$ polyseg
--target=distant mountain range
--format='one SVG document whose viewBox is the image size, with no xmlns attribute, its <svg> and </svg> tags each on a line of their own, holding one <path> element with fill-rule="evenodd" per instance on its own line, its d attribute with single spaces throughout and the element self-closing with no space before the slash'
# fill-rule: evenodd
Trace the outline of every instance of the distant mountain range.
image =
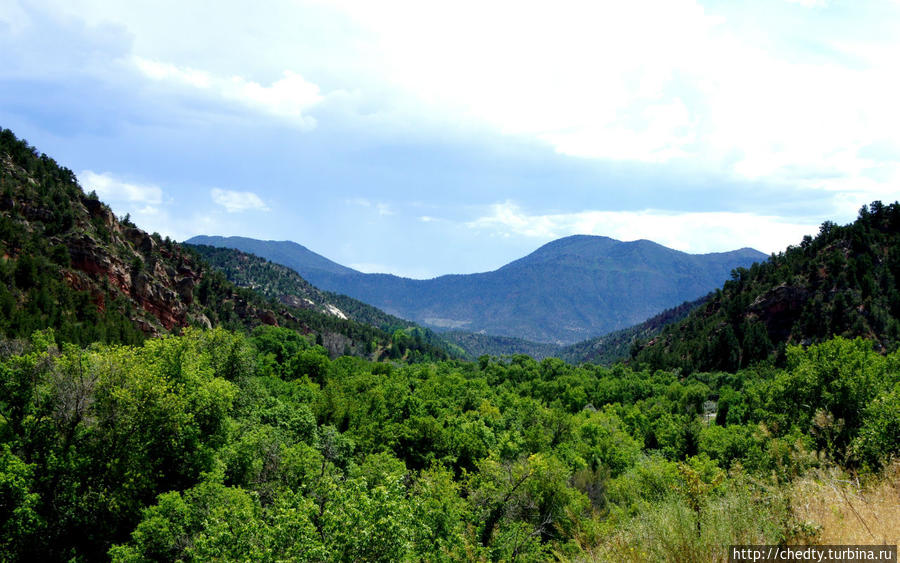
<svg viewBox="0 0 900 563">
<path fill-rule="evenodd" d="M 527 256 L 491 272 L 462 275 L 448 275 L 428 280 L 415 280 L 387 274 L 366 274 L 336 263 L 294 242 L 263 241 L 240 237 L 196 236 L 187 243 L 232 248 L 254 254 L 291 268 L 319 288 L 348 295 L 395 315 L 434 328 L 520 338 L 540 343 L 570 344 L 635 325 L 664 310 L 701 297 L 720 286 L 735 268 L 748 266 L 767 257 L 763 253 L 747 248 L 721 253 L 693 255 L 671 249 L 647 240 L 624 242 L 605 237 L 576 235 L 548 243 Z"/>
</svg>

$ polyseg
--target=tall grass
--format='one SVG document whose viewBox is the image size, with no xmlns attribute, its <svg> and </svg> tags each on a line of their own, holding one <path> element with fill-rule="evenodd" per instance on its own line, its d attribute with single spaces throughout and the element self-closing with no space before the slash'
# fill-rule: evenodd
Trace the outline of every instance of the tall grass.
<svg viewBox="0 0 900 563">
<path fill-rule="evenodd" d="M 640 510 L 612 511 L 604 526 L 605 534 L 593 534 L 592 543 L 583 542 L 581 561 L 639 562 L 646 561 L 662 561 L 680 563 L 728 561 L 728 545 L 767 544 L 878 544 L 893 545 L 900 542 L 900 461 L 894 461 L 881 474 L 860 480 L 833 467 L 814 470 L 790 483 L 778 485 L 752 479 L 744 475 L 732 476 L 724 486 L 707 494 L 698 517 L 685 496 L 675 491 L 656 501 L 643 503 Z"/>
<path fill-rule="evenodd" d="M 880 476 L 868 478 L 868 482 L 842 472 L 835 468 L 824 469 L 810 474 L 792 484 L 790 495 L 793 511 L 797 519 L 813 523 L 820 529 L 814 541 L 821 544 L 878 544 L 895 545 L 900 543 L 900 460 L 896 460 L 885 468 Z"/>
<path fill-rule="evenodd" d="M 660 502 L 646 505 L 638 514 L 617 524 L 614 531 L 593 548 L 587 549 L 585 561 L 667 561 L 679 563 L 721 561 L 728 561 L 728 546 L 735 544 L 769 544 L 781 542 L 797 528 L 785 496 L 778 488 L 769 488 L 746 479 L 740 479 L 716 494 L 711 494 L 702 505 L 699 517 L 682 495 L 673 493 Z"/>
</svg>

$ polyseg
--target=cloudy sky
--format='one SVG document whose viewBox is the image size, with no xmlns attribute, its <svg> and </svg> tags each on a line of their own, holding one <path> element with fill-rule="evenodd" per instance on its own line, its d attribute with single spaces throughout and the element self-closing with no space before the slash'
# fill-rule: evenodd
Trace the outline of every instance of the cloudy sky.
<svg viewBox="0 0 900 563">
<path fill-rule="evenodd" d="M 811 0 L 567 2 L 490 1 L 336 1 L 198 2 L 158 0 L 151 2 L 0 0 L 0 123 L 76 172 L 84 189 L 94 189 L 120 216 L 128 212 L 139 226 L 181 240 L 200 233 L 295 241 L 348 266 L 417 277 L 491 270 L 561 236 L 585 232 L 627 240 L 646 238 L 688 252 L 711 252 L 751 246 L 768 253 L 796 243 L 825 219 L 849 223 L 864 202 L 897 200 L 900 189 L 900 2 Z"/>
</svg>

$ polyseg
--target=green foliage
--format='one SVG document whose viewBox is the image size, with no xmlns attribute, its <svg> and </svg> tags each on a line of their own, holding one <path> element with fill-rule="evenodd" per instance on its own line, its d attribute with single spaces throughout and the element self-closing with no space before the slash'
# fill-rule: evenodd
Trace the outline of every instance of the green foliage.
<svg viewBox="0 0 900 563">
<path fill-rule="evenodd" d="M 466 522 L 471 520 L 469 504 L 460 496 L 461 485 L 455 480 L 452 472 L 440 466 L 433 466 L 419 474 L 412 492 L 412 521 L 417 523 L 413 531 L 414 556 L 419 559 L 442 560 L 462 560 L 466 551 Z"/>
<path fill-rule="evenodd" d="M 900 457 L 900 384 L 895 384 L 893 389 L 881 393 L 868 404 L 863 412 L 862 423 L 858 433 L 852 444 L 850 453 L 853 460 L 868 468 L 876 469 L 892 458 Z"/>
<path fill-rule="evenodd" d="M 762 263 L 733 271 L 732 277 L 708 302 L 681 321 L 666 328 L 649 343 L 637 346 L 632 352 L 636 361 L 654 368 L 679 367 L 686 372 L 698 370 L 737 370 L 758 362 L 775 361 L 783 366 L 785 341 L 804 344 L 822 342 L 835 336 L 862 337 L 873 340 L 880 351 L 896 350 L 900 342 L 900 293 L 897 283 L 900 267 L 900 202 L 885 205 L 877 201 L 862 208 L 856 221 L 844 227 L 826 221 L 817 237 L 804 239 L 800 246 L 792 246 Z"/>
<path fill-rule="evenodd" d="M 849 469 L 874 470 L 897 452 L 897 397 L 900 354 L 878 355 L 867 341 L 837 339 L 807 348 L 788 347 L 785 369 L 763 366 L 733 374 L 635 371 L 628 367 L 573 366 L 552 358 L 538 363 L 525 355 L 495 360 L 387 365 L 350 357 L 329 359 L 322 348 L 286 328 L 262 327 L 247 335 L 217 329 L 149 340 L 139 347 L 105 345 L 57 347 L 53 332 L 36 332 L 29 342 L 9 341 L 0 346 L 0 502 L 4 525 L 0 559 L 229 560 L 538 560 L 581 557 L 608 536 L 651 553 L 679 552 L 724 541 L 781 541 L 797 524 L 772 490 L 830 458 Z M 717 400 L 726 414 L 718 425 Z"/>
<path fill-rule="evenodd" d="M 145 510 L 141 521 L 134 530 L 131 543 L 113 547 L 108 555 L 116 562 L 149 561 L 276 561 L 283 560 L 306 561 L 321 561 L 326 554 L 312 521 L 315 510 L 311 500 L 286 493 L 269 507 L 262 507 L 254 495 L 239 488 L 227 487 L 215 482 L 204 482 L 182 493 L 172 492 L 160 495 L 156 504 Z"/>
<path fill-rule="evenodd" d="M 252 289 L 257 296 L 292 308 L 291 315 L 319 334 L 332 332 L 351 337 L 346 349 L 332 345 L 328 348 L 332 356 L 343 353 L 373 357 L 378 347 L 389 348 L 388 353 L 392 359 L 407 357 L 413 361 L 444 359 L 451 355 L 462 357 L 465 353 L 449 346 L 433 332 L 421 328 L 408 321 L 387 314 L 376 308 L 346 296 L 317 289 L 290 268 L 232 249 L 201 245 L 184 245 L 216 269 L 223 279 L 242 288 Z M 201 300 L 209 305 L 215 303 L 204 286 Z M 401 342 L 395 341 L 396 330 L 403 335 Z"/>
<path fill-rule="evenodd" d="M 31 491 L 34 466 L 23 462 L 19 457 L 12 453 L 9 444 L 2 444 L 0 451 L 0 554 L 5 556 L 25 551 L 27 538 L 32 537 L 43 526 L 40 517 L 36 510 L 40 501 L 38 494 Z"/>
<path fill-rule="evenodd" d="M 615 477 L 633 465 L 642 448 L 637 441 L 623 429 L 623 425 L 620 419 L 608 408 L 603 411 L 593 412 L 586 411 L 573 418 L 574 431 L 577 438 L 578 452 L 592 470 L 603 467 L 609 470 L 611 476 Z"/>
</svg>

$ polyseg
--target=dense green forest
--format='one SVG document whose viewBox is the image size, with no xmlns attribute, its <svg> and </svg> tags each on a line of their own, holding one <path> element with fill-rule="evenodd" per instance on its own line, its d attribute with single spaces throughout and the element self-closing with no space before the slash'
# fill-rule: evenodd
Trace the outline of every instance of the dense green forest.
<svg viewBox="0 0 900 563">
<path fill-rule="evenodd" d="M 356 321 L 376 327 L 391 333 L 398 329 L 404 329 L 416 326 L 415 323 L 388 314 L 374 307 L 347 296 L 319 290 L 293 270 L 260 257 L 230 248 L 209 246 L 201 244 L 185 244 L 190 248 L 197 252 L 206 262 L 223 273 L 229 281 L 239 286 L 253 289 L 267 297 L 287 303 L 298 303 L 297 307 L 315 308 L 321 312 L 329 313 L 329 304 L 337 309 L 341 314 Z"/>
<path fill-rule="evenodd" d="M 641 343 L 655 337 L 667 326 L 686 318 L 689 313 L 704 304 L 711 296 L 707 296 L 696 300 L 687 302 L 657 314 L 642 323 L 595 338 L 590 339 L 561 348 L 556 356 L 568 362 L 577 364 L 585 362 L 608 365 L 627 360 Z"/>
<path fill-rule="evenodd" d="M 359 324 L 374 327 L 390 336 L 387 355 L 395 359 L 405 355 L 414 360 L 455 357 L 462 358 L 468 355 L 466 351 L 431 331 L 406 320 L 385 313 L 379 309 L 344 295 L 319 290 L 291 269 L 251 254 L 228 248 L 220 248 L 204 245 L 183 245 L 199 255 L 202 259 L 234 285 L 251 290 L 263 297 L 306 312 L 316 312 L 331 318 L 351 321 L 346 325 L 351 326 Z"/>
<path fill-rule="evenodd" d="M 900 354 L 877 354 L 870 341 L 835 339 L 805 349 L 789 346 L 785 368 L 759 367 L 734 373 L 697 373 L 687 378 L 670 371 L 635 371 L 625 367 L 572 366 L 554 358 L 538 362 L 522 355 L 502 361 L 384 364 L 346 356 L 331 361 L 325 351 L 289 329 L 261 326 L 248 336 L 218 329 L 148 340 L 142 345 L 56 346 L 49 332 L 3 343 L 0 382 L 0 510 L 2 559 L 10 560 L 308 560 L 523 560 L 593 557 L 620 561 L 633 548 L 651 556 L 684 549 L 690 560 L 707 560 L 730 543 L 773 543 L 815 540 L 817 524 L 797 519 L 785 490 L 794 478 L 831 464 L 864 473 L 877 471 L 900 451 Z"/>
<path fill-rule="evenodd" d="M 750 267 L 735 269 L 730 280 L 705 305 L 692 312 L 685 320 L 668 326 L 661 335 L 636 351 L 635 359 L 652 367 L 679 367 L 684 370 L 735 370 L 766 359 L 784 362 L 786 343 L 806 345 L 840 335 L 873 339 L 879 350 L 894 351 L 900 340 L 900 203 L 885 205 L 877 201 L 862 208 L 856 221 L 843 227 L 826 221 L 815 238 L 805 237 L 801 243 Z"/>
<path fill-rule="evenodd" d="M 635 349 L 630 365 L 603 366 L 516 354 L 465 362 L 417 326 L 373 326 L 313 310 L 291 307 L 234 283 L 190 249 L 140 230 L 78 187 L 74 175 L 5 130 L 0 133 L 0 446 L 0 561 L 351 561 L 724 560 L 729 544 L 806 543 L 896 543 L 900 520 L 900 352 L 897 347 L 900 204 L 867 206 L 851 226 L 824 225 L 819 236 L 744 271 L 702 305 L 686 304 L 610 341 L 620 348 L 637 337 L 657 334 Z M 586 354 L 603 349 L 588 342 Z"/>
</svg>

